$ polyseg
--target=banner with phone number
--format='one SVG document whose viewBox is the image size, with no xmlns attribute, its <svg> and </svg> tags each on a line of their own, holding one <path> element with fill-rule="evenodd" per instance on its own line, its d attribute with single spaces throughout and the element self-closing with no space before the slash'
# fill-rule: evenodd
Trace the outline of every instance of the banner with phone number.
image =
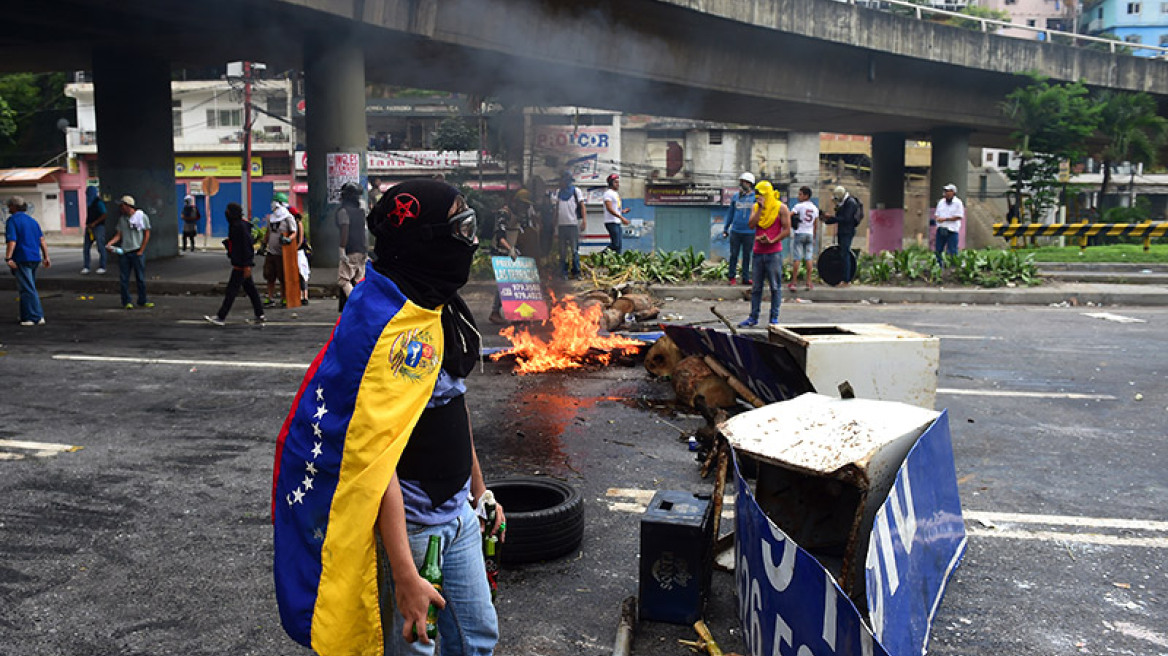
<svg viewBox="0 0 1168 656">
<path fill-rule="evenodd" d="M 943 413 L 920 437 L 899 469 L 895 485 L 879 511 L 870 537 L 866 573 L 866 595 L 875 636 L 861 614 L 824 567 L 769 520 L 758 505 L 747 483 L 739 475 L 736 502 L 736 578 L 740 617 L 748 653 L 757 656 L 922 656 L 927 646 L 928 631 L 950 575 L 964 553 L 966 543 L 951 447 L 947 413 Z"/>
</svg>

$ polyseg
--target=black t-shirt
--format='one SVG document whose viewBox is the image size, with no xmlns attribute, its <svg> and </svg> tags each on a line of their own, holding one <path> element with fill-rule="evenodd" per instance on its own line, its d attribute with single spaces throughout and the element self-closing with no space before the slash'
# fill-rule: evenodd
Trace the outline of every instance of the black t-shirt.
<svg viewBox="0 0 1168 656">
<path fill-rule="evenodd" d="M 339 230 L 344 224 L 349 226 L 348 242 L 344 246 L 346 254 L 363 253 L 367 251 L 366 233 L 364 221 L 365 217 L 360 207 L 344 205 L 336 211 L 336 224 Z"/>
</svg>

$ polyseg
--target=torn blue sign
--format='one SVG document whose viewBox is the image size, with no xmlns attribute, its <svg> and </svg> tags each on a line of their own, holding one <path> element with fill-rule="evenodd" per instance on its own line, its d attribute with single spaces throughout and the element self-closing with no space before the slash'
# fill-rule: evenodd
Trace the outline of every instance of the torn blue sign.
<svg viewBox="0 0 1168 656">
<path fill-rule="evenodd" d="M 966 542 L 946 412 L 932 418 L 911 434 L 918 435 L 899 464 L 889 487 L 879 482 L 890 477 L 867 465 L 875 459 L 904 453 L 902 431 L 895 418 L 898 408 L 905 413 L 911 406 L 881 402 L 865 402 L 891 406 L 867 424 L 855 421 L 856 401 L 812 399 L 809 394 L 797 401 L 779 404 L 762 409 L 739 415 L 722 427 L 735 450 L 735 467 L 744 454 L 760 459 L 760 484 L 764 467 L 785 460 L 790 471 L 840 480 L 844 476 L 863 479 L 872 495 L 888 490 L 873 517 L 857 507 L 858 525 L 868 535 L 859 536 L 866 551 L 862 593 L 850 587 L 859 603 L 867 605 L 867 620 L 824 563 L 838 570 L 840 561 L 821 560 L 797 543 L 765 513 L 748 481 L 737 475 L 735 563 L 739 609 L 748 653 L 757 656 L 808 656 L 812 654 L 837 654 L 841 656 L 923 656 L 927 646 L 929 630 L 947 582 L 964 553 Z M 758 427 L 775 423 L 788 403 L 819 412 L 830 431 L 818 431 L 819 426 L 795 427 L 764 435 Z M 828 437 L 810 445 L 817 431 Z M 846 425 L 856 430 L 847 434 L 838 427 Z M 753 422 L 746 417 L 760 412 Z M 774 498 L 765 501 L 773 510 Z M 849 442 L 857 447 L 848 454 Z"/>
</svg>

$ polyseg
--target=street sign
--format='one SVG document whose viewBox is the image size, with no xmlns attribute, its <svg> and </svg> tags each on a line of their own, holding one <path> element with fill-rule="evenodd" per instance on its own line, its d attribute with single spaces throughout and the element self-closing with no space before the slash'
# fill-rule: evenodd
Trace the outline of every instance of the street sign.
<svg viewBox="0 0 1168 656">
<path fill-rule="evenodd" d="M 529 257 L 520 257 L 515 260 L 505 256 L 493 256 L 491 260 L 497 283 L 502 306 L 502 312 L 505 319 L 512 322 L 523 321 L 543 321 L 549 318 L 548 306 L 543 297 L 537 266 L 534 259 Z"/>
<path fill-rule="evenodd" d="M 202 186 L 204 195 L 208 196 L 212 196 L 216 195 L 219 189 L 219 183 L 217 179 L 209 176 L 202 179 Z"/>
</svg>

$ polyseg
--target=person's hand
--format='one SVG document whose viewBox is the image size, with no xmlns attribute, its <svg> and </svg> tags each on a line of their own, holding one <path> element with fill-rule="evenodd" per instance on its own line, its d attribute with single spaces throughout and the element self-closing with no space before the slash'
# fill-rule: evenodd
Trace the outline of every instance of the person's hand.
<svg viewBox="0 0 1168 656">
<path fill-rule="evenodd" d="M 502 504 L 496 503 L 495 518 L 495 524 L 488 529 L 485 522 L 480 515 L 480 533 L 487 535 L 498 534 L 500 542 L 505 542 L 506 522 Z"/>
<path fill-rule="evenodd" d="M 15 261 L 11 259 L 7 259 L 6 263 L 7 263 L 8 267 L 13 270 L 15 270 L 19 267 Z"/>
<path fill-rule="evenodd" d="M 623 214 L 627 214 L 630 212 L 631 208 L 623 208 L 622 211 Z"/>
<path fill-rule="evenodd" d="M 518 254 L 517 249 L 516 251 L 515 247 L 511 247 L 509 250 L 509 255 L 512 260 L 513 261 L 517 260 Z"/>
<path fill-rule="evenodd" d="M 426 634 L 426 617 L 429 605 L 432 604 L 441 609 L 445 607 L 445 600 L 432 584 L 425 580 L 415 571 L 411 569 L 403 574 L 400 581 L 396 575 L 394 579 L 395 603 L 404 620 L 402 637 L 408 644 L 420 639 L 422 644 L 428 645 L 432 642 Z"/>
<path fill-rule="evenodd" d="M 50 258 L 46 255 L 42 261 L 43 266 L 46 268 L 50 268 L 51 266 Z"/>
</svg>

